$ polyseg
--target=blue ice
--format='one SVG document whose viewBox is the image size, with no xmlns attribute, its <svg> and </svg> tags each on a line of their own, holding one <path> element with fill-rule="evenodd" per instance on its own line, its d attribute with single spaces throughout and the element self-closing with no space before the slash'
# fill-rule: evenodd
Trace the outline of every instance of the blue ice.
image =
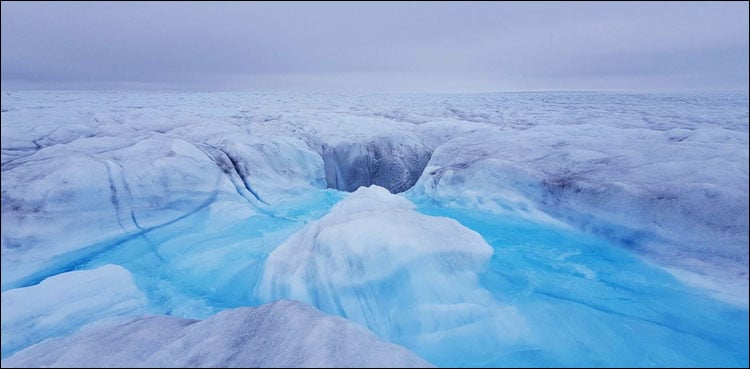
<svg viewBox="0 0 750 369">
<path fill-rule="evenodd" d="M 401 344 L 438 366 L 483 366 L 502 367 L 525 366 L 746 366 L 748 358 L 748 313 L 745 309 L 714 300 L 674 279 L 671 275 L 628 251 L 595 237 L 571 230 L 521 219 L 458 208 L 450 208 L 416 198 L 417 210 L 426 215 L 448 217 L 477 232 L 495 249 L 488 271 L 480 276 L 481 284 L 498 302 L 516 308 L 524 318 L 524 340 L 499 341 L 477 328 L 472 341 L 452 342 L 436 346 L 412 341 L 407 337 L 389 337 L 396 343 Z M 105 264 L 120 264 L 132 273 L 140 290 L 144 291 L 155 311 L 186 318 L 205 318 L 225 309 L 267 303 L 254 295 L 254 287 L 262 273 L 264 260 L 272 250 L 306 223 L 321 216 L 347 193 L 321 189 L 280 207 L 273 213 L 255 215 L 234 224 L 216 226 L 208 221 L 206 209 L 186 218 L 109 248 L 77 268 L 92 269 Z M 383 327 L 368 327 L 376 333 Z"/>
<path fill-rule="evenodd" d="M 474 211 L 446 208 L 425 202 L 418 208 L 422 213 L 450 217 L 479 232 L 495 249 L 489 272 L 482 279 L 482 284 L 500 300 L 516 306 L 524 315 L 535 342 L 515 347 L 500 347 L 490 342 L 484 343 L 485 357 L 470 358 L 443 351 L 438 352 L 425 348 L 409 347 L 438 366 L 496 366 L 500 367 L 541 366 L 599 367 L 604 366 L 664 367 L 697 366 L 748 366 L 748 311 L 707 297 L 703 293 L 686 286 L 661 269 L 623 249 L 595 237 L 577 232 L 533 223 L 520 219 L 509 219 Z"/>
</svg>

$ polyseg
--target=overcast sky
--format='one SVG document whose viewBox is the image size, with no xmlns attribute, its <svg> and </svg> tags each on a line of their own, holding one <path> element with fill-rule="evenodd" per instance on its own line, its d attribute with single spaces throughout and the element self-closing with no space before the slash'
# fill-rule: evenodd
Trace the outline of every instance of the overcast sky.
<svg viewBox="0 0 750 369">
<path fill-rule="evenodd" d="M 155 3 L 123 2 L 3 2 L 2 6 L 2 89 L 59 88 L 246 90 L 346 91 L 369 92 L 464 92 L 558 90 L 661 91 L 748 90 L 748 2 L 619 3 L 492 3 L 442 2 L 436 3 L 253 3 L 181 2 Z"/>
</svg>

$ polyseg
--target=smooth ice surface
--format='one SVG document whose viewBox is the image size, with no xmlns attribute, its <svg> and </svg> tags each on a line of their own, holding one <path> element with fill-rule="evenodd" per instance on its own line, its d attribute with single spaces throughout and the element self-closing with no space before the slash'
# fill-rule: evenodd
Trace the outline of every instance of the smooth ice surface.
<svg viewBox="0 0 750 369">
<path fill-rule="evenodd" d="M 406 349 L 380 340 L 367 330 L 342 318 L 325 315 L 307 305 L 292 300 L 281 300 L 260 307 L 230 309 L 202 321 L 163 316 L 146 316 L 112 326 L 93 327 L 64 338 L 49 340 L 20 352 L 2 362 L 3 367 L 121 367 L 125 365 L 137 367 L 433 367 Z"/>
<path fill-rule="evenodd" d="M 369 95 L 67 91 L 7 92 L 2 92 L 2 304 L 7 295 L 113 263 L 127 269 L 151 313 L 202 320 L 224 310 L 267 303 L 276 298 L 296 296 L 327 312 L 359 321 L 379 337 L 405 346 L 439 366 L 665 366 L 748 366 L 748 95 L 744 93 L 698 94 L 519 93 L 467 95 Z M 17 341 L 1 343 L 4 358 L 36 341 L 77 330 L 82 322 L 64 318 L 43 329 L 18 329 Z M 317 263 L 304 262 L 295 254 L 277 257 L 290 247 L 307 252 Z M 135 307 L 126 312 L 102 311 L 93 322 L 141 311 Z"/>
<path fill-rule="evenodd" d="M 494 299 L 514 307 L 524 320 L 523 331 L 513 339 L 500 340 L 482 339 L 471 342 L 478 355 L 455 357 L 452 350 L 434 350 L 432 344 L 408 346 L 413 350 L 438 366 L 518 367 L 523 366 L 550 367 L 622 366 L 630 367 L 669 366 L 744 366 L 748 361 L 748 309 L 712 299 L 700 292 L 685 286 L 662 269 L 623 249 L 596 237 L 521 219 L 494 217 L 489 213 L 442 207 L 428 202 L 418 203 L 418 209 L 423 213 L 450 217 L 479 232 L 494 248 L 488 271 L 481 276 L 480 286 L 492 292 Z M 484 326 L 473 327 L 472 337 L 482 337 L 485 333 Z"/>
<path fill-rule="evenodd" d="M 60 274 L 49 278 L 36 285 L 2 292 L 2 345 L 3 355 L 38 342 L 50 336 L 64 336 L 87 324 L 103 318 L 148 313 L 148 299 L 135 285 L 131 274 L 122 267 L 114 265 L 105 265 L 92 270 L 77 271 Z"/>
</svg>

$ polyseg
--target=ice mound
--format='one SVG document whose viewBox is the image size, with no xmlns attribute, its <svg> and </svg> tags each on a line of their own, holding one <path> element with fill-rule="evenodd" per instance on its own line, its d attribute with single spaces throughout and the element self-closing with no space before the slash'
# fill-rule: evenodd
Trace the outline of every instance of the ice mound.
<svg viewBox="0 0 750 369">
<path fill-rule="evenodd" d="M 231 176 L 239 193 L 243 193 L 251 202 L 259 202 L 264 205 L 272 205 L 290 195 L 315 188 L 325 188 L 323 161 L 318 153 L 314 151 L 301 139 L 276 135 L 259 136 L 240 133 L 234 133 L 229 137 L 225 134 L 196 139 L 197 142 L 204 142 L 198 146 L 204 149 L 224 172 Z"/>
<path fill-rule="evenodd" d="M 195 146 L 179 138 L 171 137 L 152 138 L 137 135 L 123 138 L 99 137 L 83 138 L 64 145 L 58 144 L 43 148 L 33 154 L 3 165 L 2 198 L 2 289 L 34 284 L 46 276 L 33 276 L 36 272 L 47 269 L 50 274 L 71 269 L 66 265 L 80 258 L 94 254 L 125 239 L 167 224 L 204 208 L 228 202 L 245 201 L 237 193 L 226 174 L 203 152 Z M 249 208 L 244 214 L 252 214 L 253 210 Z"/>
<path fill-rule="evenodd" d="M 297 232 L 269 255 L 258 288 L 258 295 L 265 300 L 292 298 L 309 303 L 325 312 L 343 316 L 363 324 L 381 337 L 412 347 L 426 345 L 435 351 L 442 344 L 460 346 L 470 341 L 476 346 L 464 348 L 469 351 L 482 346 L 475 342 L 498 335 L 507 339 L 518 334 L 518 327 L 522 320 L 513 309 L 500 306 L 488 291 L 480 286 L 478 275 L 486 271 L 493 250 L 480 235 L 450 218 L 428 216 L 415 212 L 413 203 L 378 186 L 361 187 L 332 208 L 328 214 Z M 450 342 L 442 340 L 447 331 L 453 331 Z M 466 335 L 473 338 L 460 342 Z"/>
<path fill-rule="evenodd" d="M 226 310 L 202 321 L 165 316 L 146 316 L 117 325 L 90 327 L 64 338 L 51 339 L 17 353 L 1 363 L 3 367 L 265 367 L 433 367 L 428 363 L 404 348 L 380 340 L 365 329 L 342 318 L 324 315 L 310 306 L 292 300 L 281 300 L 255 308 L 239 308 Z"/>
<path fill-rule="evenodd" d="M 2 356 L 41 341 L 46 338 L 70 334 L 84 325 L 100 319 L 145 313 L 148 302 L 144 294 L 136 287 L 130 272 L 119 266 L 110 264 L 91 270 L 68 272 L 51 277 L 34 286 L 10 290 L 2 293 Z"/>
</svg>

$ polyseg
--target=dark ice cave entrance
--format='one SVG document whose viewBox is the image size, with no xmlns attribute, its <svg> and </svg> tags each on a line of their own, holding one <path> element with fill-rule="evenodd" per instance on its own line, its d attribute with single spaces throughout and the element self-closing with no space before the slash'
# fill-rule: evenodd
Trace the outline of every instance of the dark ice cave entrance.
<svg viewBox="0 0 750 369">
<path fill-rule="evenodd" d="M 323 146 L 323 154 L 326 182 L 328 188 L 335 188 L 342 191 L 352 192 L 361 186 L 369 186 L 373 184 L 386 188 L 392 193 L 404 192 L 412 187 L 421 175 L 431 156 L 431 150 L 422 144 L 412 144 L 397 143 L 385 138 L 373 142 L 340 144 L 334 147 L 328 146 Z"/>
</svg>

